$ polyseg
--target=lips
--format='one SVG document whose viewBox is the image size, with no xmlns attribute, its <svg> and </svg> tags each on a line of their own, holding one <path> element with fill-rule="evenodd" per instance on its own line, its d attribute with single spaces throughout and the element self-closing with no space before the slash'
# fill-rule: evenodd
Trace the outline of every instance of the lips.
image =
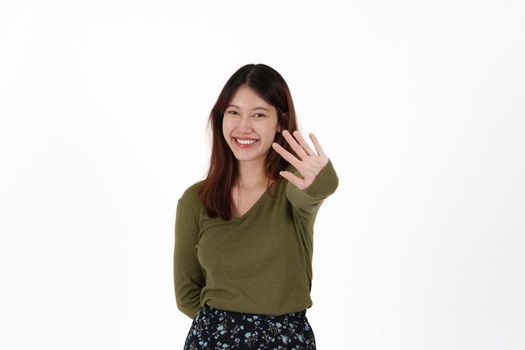
<svg viewBox="0 0 525 350">
<path fill-rule="evenodd" d="M 254 145 L 258 143 L 259 139 L 249 138 L 236 138 L 234 137 L 233 139 L 236 145 L 241 148 L 250 148 L 254 146 Z"/>
</svg>

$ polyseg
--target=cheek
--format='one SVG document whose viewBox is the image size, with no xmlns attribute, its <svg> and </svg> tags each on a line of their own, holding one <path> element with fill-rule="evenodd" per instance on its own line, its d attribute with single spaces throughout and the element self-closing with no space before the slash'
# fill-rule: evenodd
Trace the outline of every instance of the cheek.
<svg viewBox="0 0 525 350">
<path fill-rule="evenodd" d="M 274 139 L 277 132 L 277 123 L 272 123 L 266 127 L 266 132 L 265 132 L 268 137 L 273 140 Z"/>
<path fill-rule="evenodd" d="M 229 139 L 229 135 L 231 131 L 231 127 L 230 123 L 228 123 L 226 119 L 224 119 L 222 124 L 223 136 L 227 139 Z"/>
</svg>

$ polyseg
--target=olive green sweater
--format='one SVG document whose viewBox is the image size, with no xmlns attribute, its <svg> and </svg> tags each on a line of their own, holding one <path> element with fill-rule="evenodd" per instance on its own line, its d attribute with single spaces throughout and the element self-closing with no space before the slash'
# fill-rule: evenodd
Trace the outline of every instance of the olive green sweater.
<svg viewBox="0 0 525 350">
<path fill-rule="evenodd" d="M 187 188 L 178 201 L 175 224 L 174 269 L 174 284 L 176 303 L 179 310 L 193 319 L 204 304 L 220 309 L 239 312 L 276 315 L 299 311 L 313 306 L 310 296 L 312 280 L 313 231 L 315 219 L 322 201 L 335 191 L 338 185 L 338 178 L 330 160 L 308 188 L 301 190 L 282 177 L 272 183 L 252 207 L 242 216 L 227 221 L 218 217 L 210 219 L 198 197 L 200 181 Z M 298 175 L 297 170 L 290 165 L 287 169 Z"/>
</svg>

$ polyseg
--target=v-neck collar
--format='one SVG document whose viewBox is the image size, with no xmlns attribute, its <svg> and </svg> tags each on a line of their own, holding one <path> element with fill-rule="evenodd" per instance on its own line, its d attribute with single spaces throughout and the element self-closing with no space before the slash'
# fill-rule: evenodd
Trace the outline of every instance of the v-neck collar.
<svg viewBox="0 0 525 350">
<path fill-rule="evenodd" d="M 271 184 L 270 184 L 253 205 L 241 216 L 234 216 L 229 220 L 232 222 L 240 221 L 244 219 L 248 216 L 254 211 L 255 211 L 260 204 L 268 194 L 270 190 L 277 182 L 281 180 L 282 179 L 277 179 Z"/>
</svg>

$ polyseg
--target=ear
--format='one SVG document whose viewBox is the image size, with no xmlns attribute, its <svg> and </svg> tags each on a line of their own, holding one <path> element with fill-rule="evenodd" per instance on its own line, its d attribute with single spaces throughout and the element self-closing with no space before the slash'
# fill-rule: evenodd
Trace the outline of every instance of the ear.
<svg viewBox="0 0 525 350">
<path fill-rule="evenodd" d="M 282 131 L 281 124 L 280 126 L 281 121 L 279 119 L 277 130 L 278 134 L 279 133 Z M 286 112 L 281 115 L 284 117 L 286 117 L 288 114 L 288 112 Z"/>
</svg>

